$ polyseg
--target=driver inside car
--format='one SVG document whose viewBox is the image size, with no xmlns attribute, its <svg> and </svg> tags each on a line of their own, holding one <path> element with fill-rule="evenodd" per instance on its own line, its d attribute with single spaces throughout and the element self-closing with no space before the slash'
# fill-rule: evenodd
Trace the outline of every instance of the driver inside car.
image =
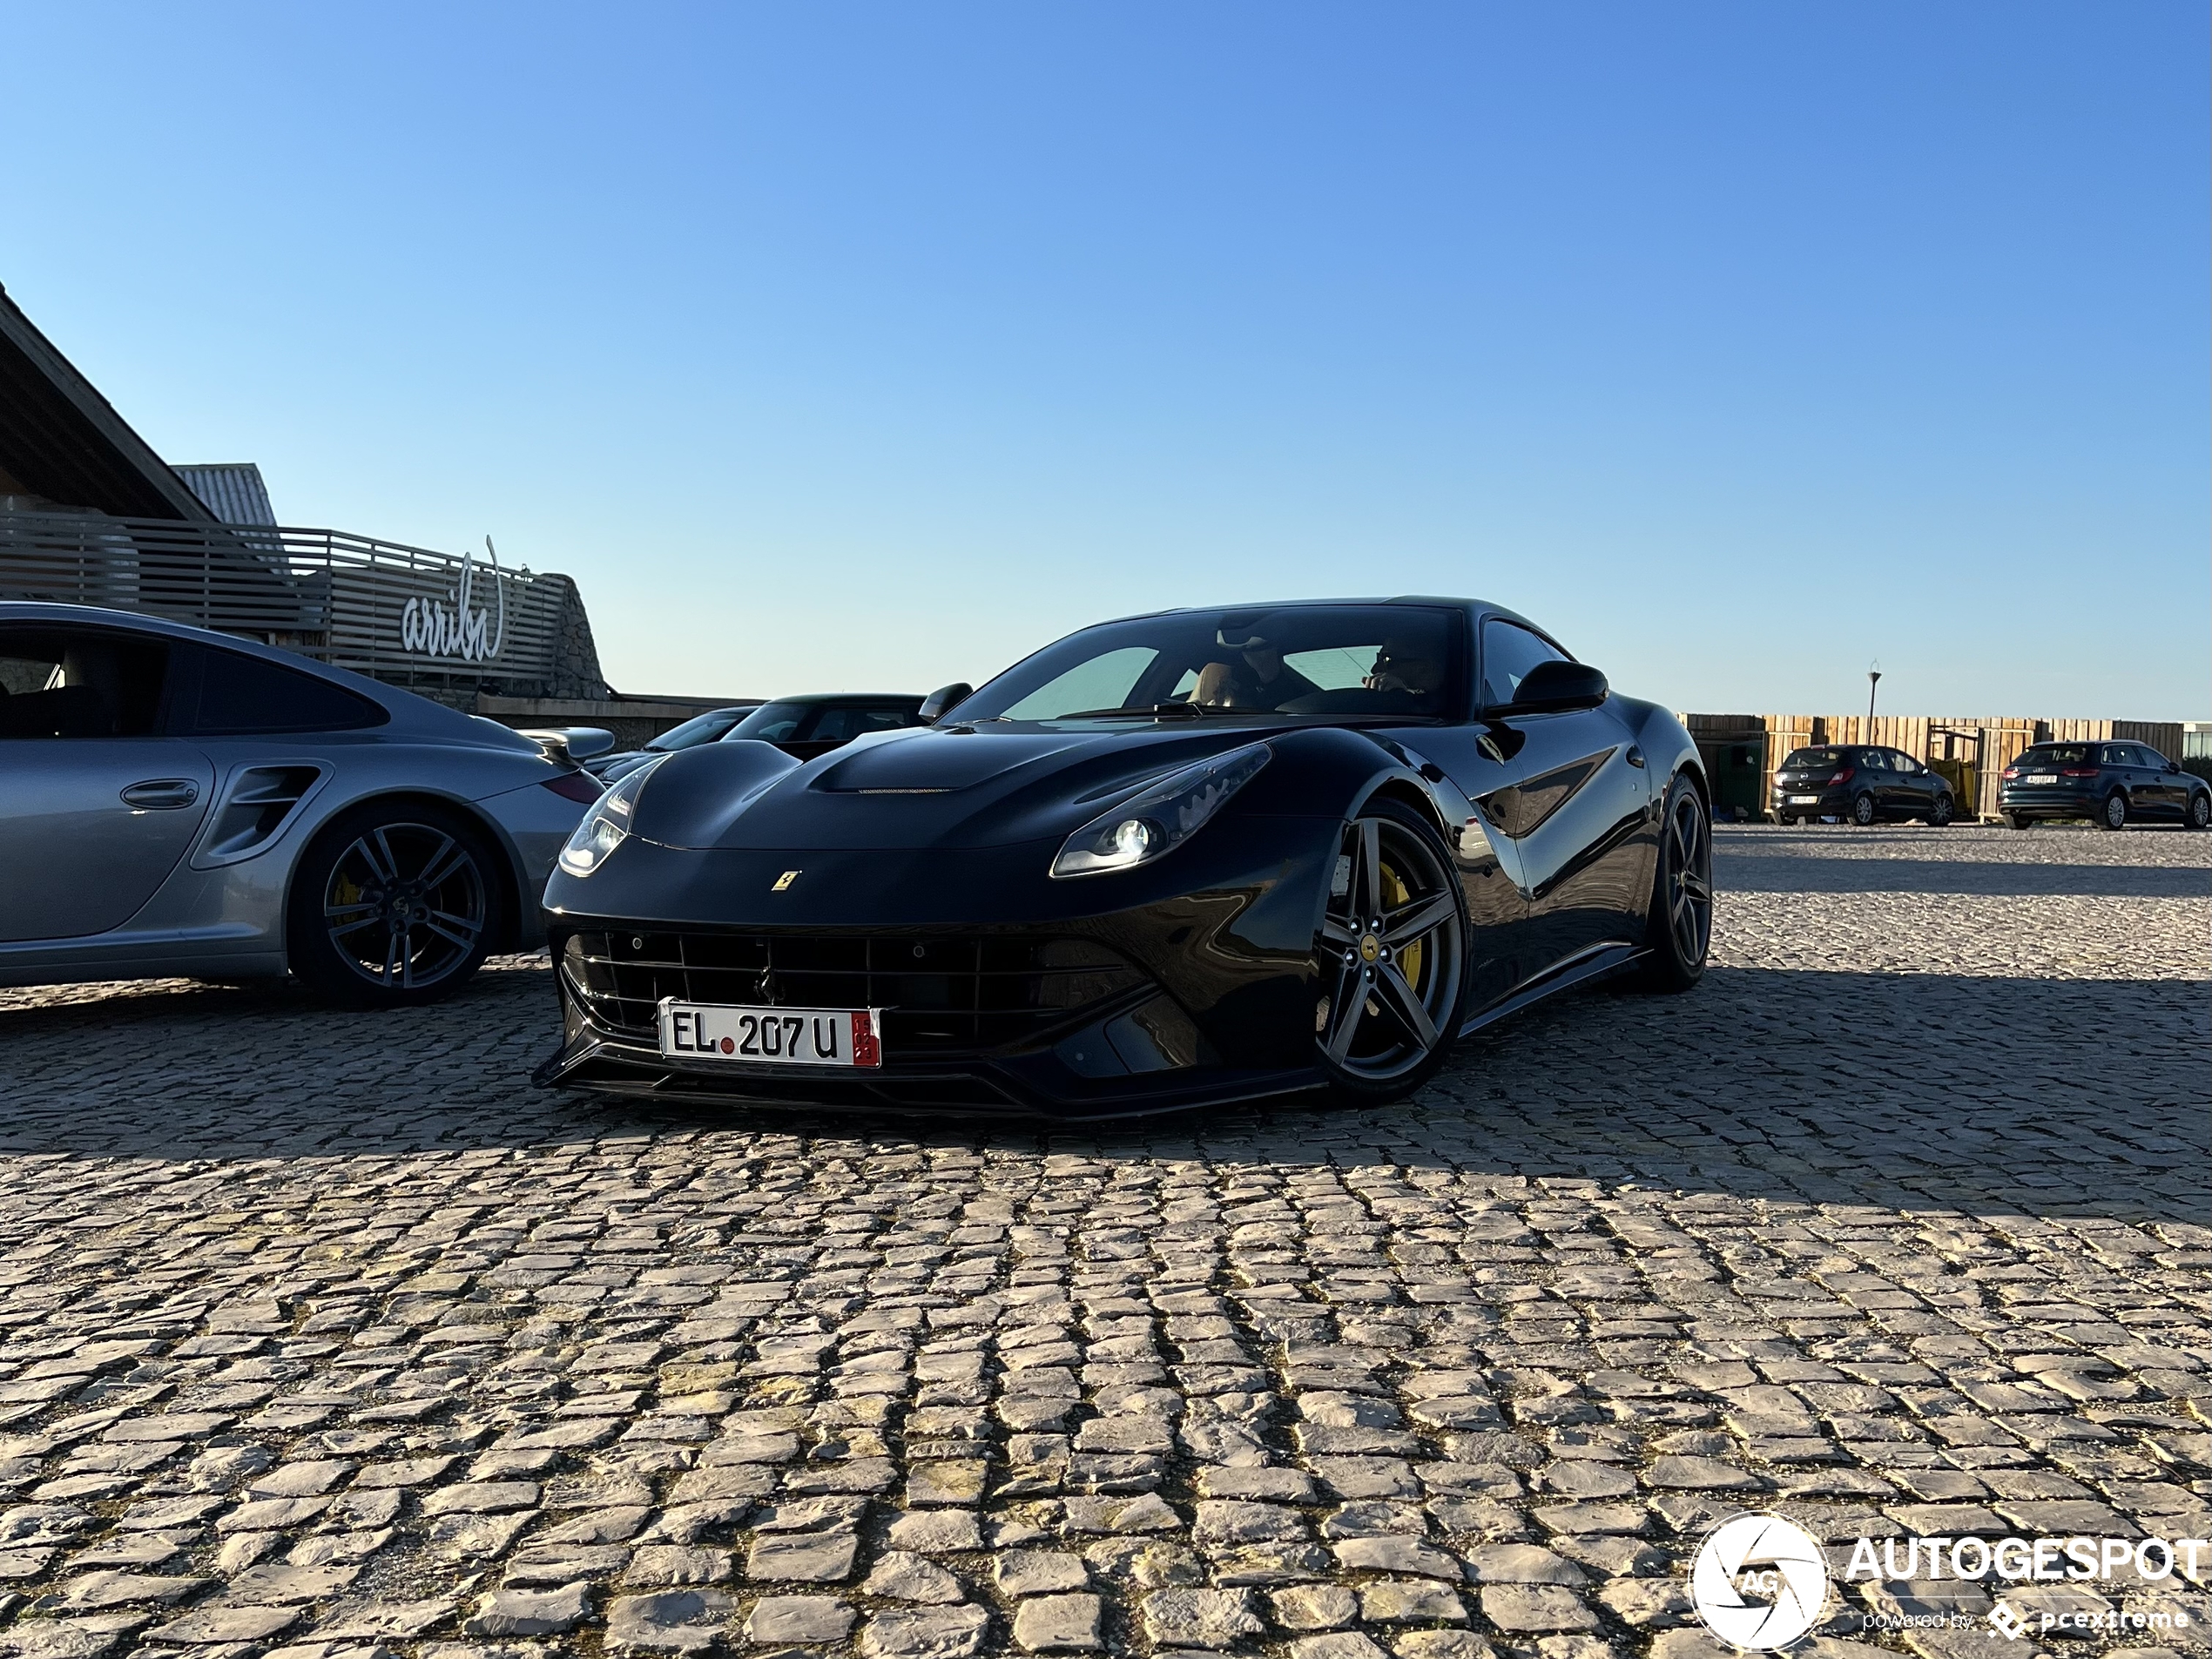
<svg viewBox="0 0 2212 1659">
<path fill-rule="evenodd" d="M 1420 654 L 1419 643 L 1405 638 L 1387 638 L 1377 651 L 1370 671 L 1362 683 L 1366 689 L 1378 691 L 1406 693 L 1416 697 L 1434 695 L 1440 690 L 1443 679 L 1443 664 L 1433 658 Z"/>
</svg>

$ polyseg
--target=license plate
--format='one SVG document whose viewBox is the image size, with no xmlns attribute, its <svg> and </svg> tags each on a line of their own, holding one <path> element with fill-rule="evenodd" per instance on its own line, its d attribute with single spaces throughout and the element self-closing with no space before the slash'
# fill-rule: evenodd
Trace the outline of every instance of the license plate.
<svg viewBox="0 0 2212 1659">
<path fill-rule="evenodd" d="M 2020 780 L 2027 785 L 2054 785 L 2059 781 L 2056 773 L 2029 774 Z"/>
<path fill-rule="evenodd" d="M 870 1068 L 881 1067 L 881 1009 L 829 1009 L 690 1004 L 668 997 L 658 1003 L 659 1047 L 664 1057 L 720 1060 L 737 1063 Z"/>
<path fill-rule="evenodd" d="M 1816 795 L 1795 795 L 1789 798 L 1789 805 L 1817 805 L 1820 798 Z"/>
</svg>

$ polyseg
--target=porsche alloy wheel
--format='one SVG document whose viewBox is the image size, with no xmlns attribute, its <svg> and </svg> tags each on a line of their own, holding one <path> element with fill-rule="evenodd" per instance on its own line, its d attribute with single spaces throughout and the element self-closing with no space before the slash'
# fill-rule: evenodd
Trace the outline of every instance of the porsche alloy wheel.
<svg viewBox="0 0 2212 1659">
<path fill-rule="evenodd" d="M 292 967 L 310 988 L 329 1000 L 374 1006 L 421 1002 L 445 995 L 475 973 L 489 947 L 496 898 L 489 853 L 473 829 L 432 808 L 372 806 L 338 820 L 303 860 L 292 900 Z"/>
<path fill-rule="evenodd" d="M 1435 829 L 1412 808 L 1387 799 L 1376 802 L 1345 826 L 1330 884 L 1318 948 L 1321 995 L 1315 1009 L 1316 1052 L 1320 1069 L 1339 1092 L 1371 1103 L 1395 1098 L 1419 1086 L 1439 1069 L 1457 1032 L 1464 979 L 1467 927 L 1462 895 L 1452 862 Z"/>
</svg>

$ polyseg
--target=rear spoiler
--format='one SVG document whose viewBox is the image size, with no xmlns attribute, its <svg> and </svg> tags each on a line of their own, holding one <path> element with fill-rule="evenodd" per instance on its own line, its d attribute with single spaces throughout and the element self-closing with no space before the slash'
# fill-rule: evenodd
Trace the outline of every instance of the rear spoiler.
<svg viewBox="0 0 2212 1659">
<path fill-rule="evenodd" d="M 574 765 L 611 751 L 616 744 L 613 734 L 606 729 L 583 726 L 521 730 L 518 734 L 536 742 L 550 760 Z"/>
</svg>

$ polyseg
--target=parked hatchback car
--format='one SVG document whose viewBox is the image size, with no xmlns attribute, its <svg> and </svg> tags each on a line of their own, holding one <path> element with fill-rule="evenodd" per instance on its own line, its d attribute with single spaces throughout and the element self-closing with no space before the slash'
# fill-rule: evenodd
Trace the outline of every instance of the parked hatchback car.
<svg viewBox="0 0 2212 1659">
<path fill-rule="evenodd" d="M 228 636 L 139 615 L 71 605 L 0 602 L 0 986 L 172 976 L 234 979 L 291 973 L 327 1000 L 376 1006 L 423 1001 L 455 990 L 491 952 L 534 947 L 543 938 L 539 898 L 555 855 L 602 790 L 569 759 L 569 732 L 539 740 L 361 676 Z"/>
<path fill-rule="evenodd" d="M 586 770 L 609 785 L 661 755 L 719 739 L 760 705 L 750 702 L 715 709 L 685 721 L 635 749 L 610 752 L 586 762 Z"/>
<path fill-rule="evenodd" d="M 864 733 L 920 725 L 920 694 L 811 694 L 781 698 L 759 706 L 727 732 L 723 740 L 752 739 L 765 741 L 799 760 L 808 760 L 831 752 Z"/>
<path fill-rule="evenodd" d="M 1787 824 L 1837 817 L 1863 826 L 1884 820 L 1920 819 L 1939 827 L 1949 825 L 1955 814 L 1955 803 L 1949 781 L 1904 752 L 1881 745 L 1825 745 L 1797 749 L 1788 755 L 1775 773 L 1772 806 L 1777 821 Z"/>
<path fill-rule="evenodd" d="M 2088 818 L 2107 830 L 2119 830 L 2132 821 L 2182 823 L 2199 831 L 2212 825 L 2212 786 L 2148 746 L 2134 741 L 2047 742 L 2031 746 L 2001 773 L 1999 808 L 2010 826 L 2021 830 L 2040 820 Z"/>
</svg>

